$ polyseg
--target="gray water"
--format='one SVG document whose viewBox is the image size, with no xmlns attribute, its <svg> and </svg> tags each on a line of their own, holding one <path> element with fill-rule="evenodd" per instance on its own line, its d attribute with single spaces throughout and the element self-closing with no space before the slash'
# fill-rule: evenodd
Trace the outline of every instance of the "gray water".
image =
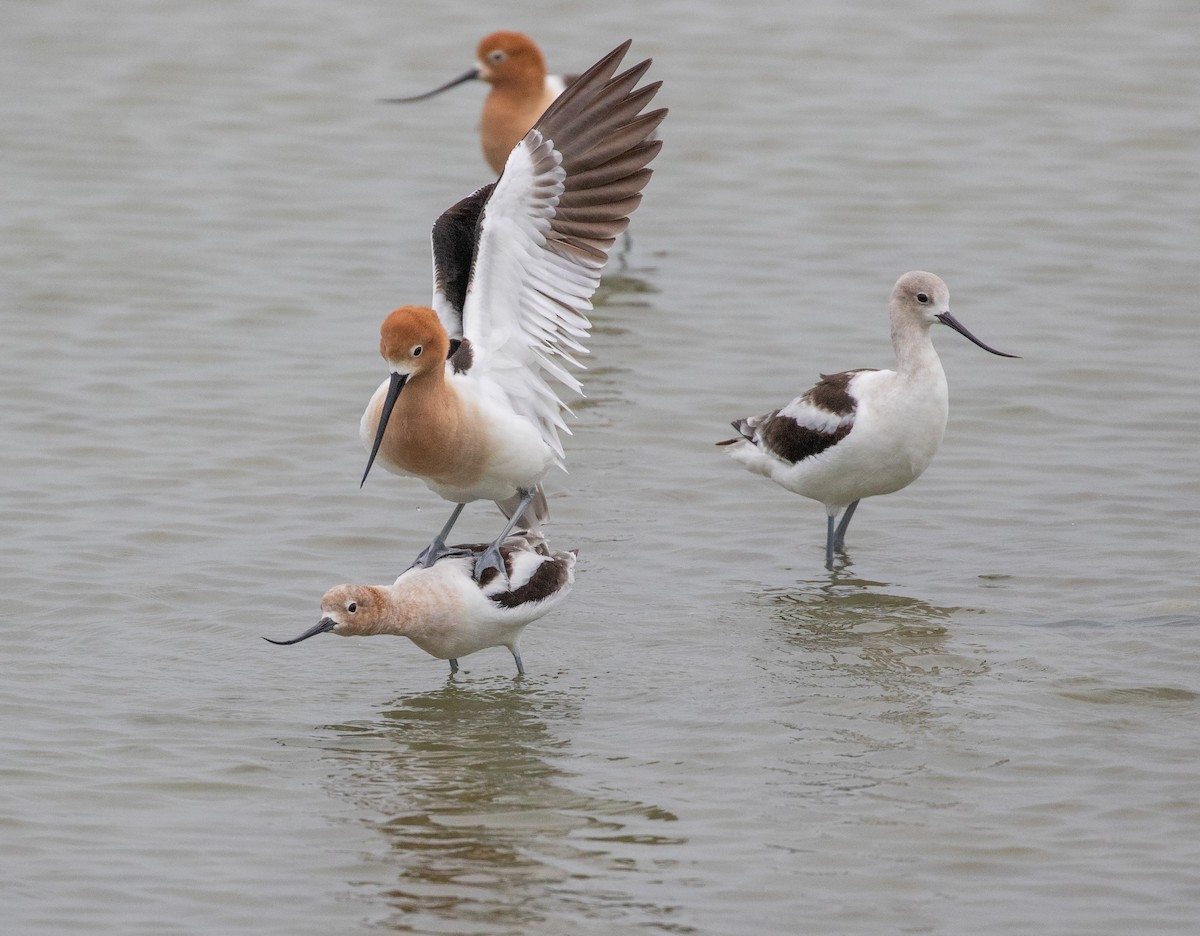
<svg viewBox="0 0 1200 936">
<path fill-rule="evenodd" d="M 460 3 L 10 0 L 0 11 L 0 590 L 0 918 L 9 934 L 445 933 L 1192 934 L 1200 916 L 1200 474 L 1199 469 L 1200 9 L 1192 0 L 677 3 Z M 526 629 L 522 681 L 502 648 L 468 657 L 458 678 L 405 640 L 320 638 L 286 649 L 263 643 L 308 628 L 329 585 L 389 581 L 443 521 L 448 508 L 417 482 L 378 473 L 359 491 L 358 414 L 385 371 L 375 347 L 384 314 L 430 295 L 427 232 L 438 212 L 490 178 L 474 139 L 482 86 L 402 109 L 375 99 L 424 90 L 465 70 L 480 36 L 502 26 L 531 32 L 556 68 L 578 70 L 630 35 L 664 83 L 664 148 L 623 261 L 603 285 L 567 474 L 550 478 L 553 545 L 580 549 L 577 589 L 563 608 Z M 823 569 L 824 510 L 742 470 L 714 447 L 733 419 L 779 406 L 825 371 L 891 364 L 885 302 L 896 277 L 917 267 L 947 279 L 955 314 L 983 339 L 1023 359 L 992 358 L 945 328 L 934 334 L 951 384 L 951 417 L 941 453 L 916 485 L 860 507 L 839 570 Z M 475 504 L 458 527 L 463 539 L 494 534 L 500 515 Z"/>
</svg>

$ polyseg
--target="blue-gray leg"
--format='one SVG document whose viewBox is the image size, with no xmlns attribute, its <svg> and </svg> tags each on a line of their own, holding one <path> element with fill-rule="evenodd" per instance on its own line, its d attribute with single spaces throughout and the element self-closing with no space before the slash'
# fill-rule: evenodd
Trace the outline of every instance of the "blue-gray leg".
<svg viewBox="0 0 1200 936">
<path fill-rule="evenodd" d="M 474 567 L 474 576 L 477 581 L 486 569 L 494 567 L 507 581 L 507 575 L 499 548 L 532 502 L 536 494 L 536 489 L 530 490 L 517 490 L 521 497 L 519 504 L 499 536 L 479 556 Z"/>
<path fill-rule="evenodd" d="M 458 660 L 452 657 L 449 661 L 450 671 L 452 676 L 456 674 L 459 668 Z"/>
<path fill-rule="evenodd" d="M 423 568 L 429 568 L 440 558 L 449 552 L 445 544 L 446 539 L 466 504 L 461 503 L 456 506 L 447 522 L 431 543 L 419 554 L 413 565 Z"/>
<path fill-rule="evenodd" d="M 829 571 L 833 569 L 833 557 L 835 550 L 840 552 L 844 550 L 845 534 L 851 519 L 860 501 L 856 500 L 849 505 L 843 513 L 840 523 L 835 527 L 835 514 L 827 511 L 826 567 Z"/>
<path fill-rule="evenodd" d="M 525 671 L 518 647 L 514 646 L 510 648 L 517 667 L 518 675 L 525 676 Z"/>
<path fill-rule="evenodd" d="M 847 528 L 860 500 L 856 500 L 848 506 L 842 516 L 841 520 L 836 529 L 833 540 L 833 549 L 841 552 L 844 548 L 845 536 Z"/>
</svg>

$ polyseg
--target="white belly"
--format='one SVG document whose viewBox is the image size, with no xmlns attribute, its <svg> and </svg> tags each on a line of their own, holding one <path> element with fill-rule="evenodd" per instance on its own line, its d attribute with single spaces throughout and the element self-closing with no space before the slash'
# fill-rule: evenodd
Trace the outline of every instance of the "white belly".
<svg viewBox="0 0 1200 936">
<path fill-rule="evenodd" d="M 948 397 L 944 376 L 939 367 L 918 384 L 900 379 L 894 372 L 882 371 L 865 374 L 853 429 L 844 439 L 824 451 L 792 466 L 775 458 L 769 468 L 771 478 L 791 491 L 840 509 L 861 498 L 891 493 L 907 486 L 925 471 L 940 446 L 948 416 Z"/>
</svg>

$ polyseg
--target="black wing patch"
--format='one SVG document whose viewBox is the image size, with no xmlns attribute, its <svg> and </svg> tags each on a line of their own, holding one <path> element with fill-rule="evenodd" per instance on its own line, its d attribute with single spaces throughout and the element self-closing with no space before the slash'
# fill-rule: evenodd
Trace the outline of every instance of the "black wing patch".
<svg viewBox="0 0 1200 936">
<path fill-rule="evenodd" d="M 802 424 L 793 418 L 776 411 L 766 417 L 759 428 L 757 441 L 760 446 L 786 461 L 794 464 L 820 453 L 836 444 L 852 430 L 852 424 L 842 425 L 832 432 L 813 429 Z"/>
<path fill-rule="evenodd" d="M 870 368 L 847 371 L 832 375 L 821 375 L 821 380 L 801 397 L 786 407 L 762 416 L 733 421 L 733 426 L 744 439 L 787 462 L 795 464 L 822 452 L 841 441 L 853 428 L 857 402 L 847 389 L 854 376 Z M 839 417 L 837 425 L 830 430 L 828 416 Z M 741 440 L 733 439 L 717 444 L 726 445 Z"/>
<path fill-rule="evenodd" d="M 497 595 L 492 599 L 499 605 L 509 608 L 514 608 L 548 599 L 561 590 L 567 584 L 568 572 L 566 563 L 556 558 L 548 558 L 540 563 L 528 581 L 514 590 Z"/>
<path fill-rule="evenodd" d="M 432 248 L 434 263 L 435 289 L 443 294 L 457 315 L 458 321 L 457 335 L 449 328 L 452 338 L 462 336 L 462 315 L 478 242 L 478 226 L 484 207 L 496 184 L 489 183 L 443 212 L 434 223 L 432 234 Z"/>
<path fill-rule="evenodd" d="M 491 595 L 490 600 L 503 608 L 516 608 L 526 604 L 540 602 L 553 596 L 568 583 L 569 571 L 566 554 L 561 553 L 553 554 L 539 541 L 535 547 L 525 536 L 516 536 L 505 542 L 521 541 L 513 545 L 502 545 L 500 551 L 510 583 L 514 573 L 514 562 L 517 555 L 524 552 L 536 552 L 542 559 L 529 578 L 514 589 Z M 484 570 L 478 582 L 480 588 L 486 590 L 500 573 L 492 567 Z M 486 548 L 484 544 L 453 547 L 469 551 L 473 556 Z"/>
<path fill-rule="evenodd" d="M 843 372 L 831 375 L 822 374 L 820 381 L 804 394 L 803 399 L 814 407 L 839 416 L 848 416 L 854 413 L 857 405 L 855 400 L 850 394 L 848 389 L 851 379 L 859 373 L 875 369 L 863 368 Z"/>
</svg>

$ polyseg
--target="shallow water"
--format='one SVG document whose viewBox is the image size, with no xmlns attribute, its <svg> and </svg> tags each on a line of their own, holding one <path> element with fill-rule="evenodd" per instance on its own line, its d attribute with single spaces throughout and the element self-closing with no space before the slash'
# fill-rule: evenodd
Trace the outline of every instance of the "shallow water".
<svg viewBox="0 0 1200 936">
<path fill-rule="evenodd" d="M 0 686 L 0 903 L 9 931 L 23 933 L 319 933 L 1191 933 L 1200 912 L 1197 775 L 1200 629 L 1197 351 L 1200 13 L 1191 3 L 878 3 L 516 5 L 503 23 L 481 3 L 446 12 L 381 3 L 52 3 L 10 3 L 0 15 L 0 180 L 5 194 L 0 255 L 4 677 Z M 376 329 L 390 307 L 429 295 L 427 229 L 438 212 L 489 178 L 474 139 L 481 87 L 406 108 L 378 106 L 377 97 L 421 91 L 464 70 L 480 35 L 504 25 L 534 33 L 555 67 L 580 68 L 630 34 L 664 81 L 665 146 L 623 260 L 603 285 L 567 474 L 551 478 L 554 545 L 581 550 L 577 589 L 565 607 L 525 631 L 523 681 L 502 648 L 467 658 L 457 679 L 405 641 L 316 639 L 284 650 L 257 638 L 292 636 L 313 622 L 321 592 L 339 581 L 387 581 L 442 522 L 448 510 L 420 485 L 382 473 L 359 491 L 358 413 L 383 374 Z M 954 313 L 983 339 L 1023 359 L 994 359 L 945 329 L 935 335 L 951 385 L 951 424 L 932 468 L 907 491 L 862 504 L 837 572 L 823 570 L 824 510 L 744 472 L 712 446 L 734 418 L 779 406 L 824 371 L 889 364 L 886 297 L 899 273 L 930 268 L 950 282 Z M 463 538 L 492 533 L 499 515 L 478 504 L 463 515 Z"/>
</svg>

